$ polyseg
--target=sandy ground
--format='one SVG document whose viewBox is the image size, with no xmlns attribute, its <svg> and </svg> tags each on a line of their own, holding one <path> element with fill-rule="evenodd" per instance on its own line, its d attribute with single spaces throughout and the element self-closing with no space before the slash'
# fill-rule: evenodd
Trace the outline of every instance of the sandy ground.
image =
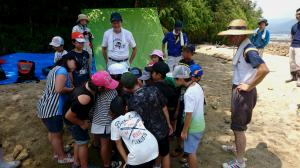
<svg viewBox="0 0 300 168">
<path fill-rule="evenodd" d="M 277 168 L 300 167 L 300 111 L 298 111 L 297 104 L 300 104 L 300 89 L 297 88 L 294 83 L 287 84 L 283 81 L 289 78 L 288 57 L 273 56 L 266 54 L 264 58 L 271 71 L 264 81 L 258 87 L 258 93 L 259 97 L 257 105 L 254 111 L 252 121 L 247 132 L 247 149 L 246 154 L 247 166 L 253 168 Z M 206 131 L 204 137 L 197 153 L 200 162 L 199 167 L 208 168 L 212 168 L 221 167 L 223 162 L 233 158 L 233 155 L 224 152 L 220 149 L 221 144 L 227 144 L 233 142 L 233 137 L 230 128 L 230 111 L 231 83 L 232 67 L 230 61 L 233 51 L 227 48 L 216 48 L 212 46 L 202 46 L 194 58 L 203 67 L 205 75 L 201 84 L 205 90 L 207 103 L 206 110 Z M 23 162 L 23 167 L 27 168 L 42 167 L 40 168 L 68 167 L 70 166 L 58 166 L 53 160 L 47 140 L 47 135 L 46 130 L 39 119 L 35 115 L 37 101 L 46 83 L 43 82 L 39 83 L 17 84 L 0 86 L 0 140 L 3 144 L 6 153 L 5 157 L 8 161 L 16 144 L 21 144 L 29 150 L 30 157 Z M 90 149 L 90 159 L 93 164 L 98 165 L 99 161 L 96 150 Z M 172 167 L 176 168 L 179 167 L 177 159 L 172 159 Z M 215 57 L 226 57 L 226 60 Z"/>
</svg>

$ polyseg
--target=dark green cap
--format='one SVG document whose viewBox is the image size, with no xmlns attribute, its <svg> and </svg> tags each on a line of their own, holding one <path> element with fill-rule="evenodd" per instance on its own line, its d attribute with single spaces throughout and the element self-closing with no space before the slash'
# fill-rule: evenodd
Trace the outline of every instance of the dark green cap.
<svg viewBox="0 0 300 168">
<path fill-rule="evenodd" d="M 121 78 L 121 83 L 123 86 L 124 87 L 130 89 L 134 88 L 135 85 L 137 80 L 137 77 L 133 74 L 129 72 L 127 72 L 123 74 Z"/>
</svg>

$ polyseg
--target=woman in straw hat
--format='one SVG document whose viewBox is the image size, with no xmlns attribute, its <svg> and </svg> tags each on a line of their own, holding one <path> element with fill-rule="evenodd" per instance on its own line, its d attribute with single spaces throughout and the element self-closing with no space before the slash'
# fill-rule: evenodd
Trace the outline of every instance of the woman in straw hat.
<svg viewBox="0 0 300 168">
<path fill-rule="evenodd" d="M 235 138 L 235 145 L 223 145 L 222 148 L 226 151 L 232 152 L 236 154 L 236 159 L 225 163 L 223 163 L 223 168 L 245 168 L 246 166 L 245 162 L 243 158 L 245 153 L 246 143 L 246 139 L 245 132 L 247 129 L 247 125 L 250 123 L 252 115 L 252 111 L 256 104 L 257 96 L 256 87 L 265 77 L 269 72 L 268 68 L 261 57 L 259 55 L 257 50 L 253 44 L 249 41 L 248 35 L 255 33 L 253 30 L 248 30 L 247 26 L 245 21 L 241 19 L 237 19 L 232 21 L 229 25 L 228 30 L 220 32 L 218 35 L 227 36 L 230 43 L 238 47 L 237 51 L 233 58 L 233 66 L 234 70 L 232 83 L 233 83 L 232 91 L 231 116 L 231 129 L 233 130 Z"/>
</svg>

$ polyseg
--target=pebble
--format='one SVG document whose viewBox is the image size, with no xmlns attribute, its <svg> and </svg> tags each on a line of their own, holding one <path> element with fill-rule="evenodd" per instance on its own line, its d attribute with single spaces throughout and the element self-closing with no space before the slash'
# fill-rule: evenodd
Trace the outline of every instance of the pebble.
<svg viewBox="0 0 300 168">
<path fill-rule="evenodd" d="M 17 157 L 24 148 L 22 145 L 18 144 L 19 145 L 16 145 L 13 151 L 13 155 L 12 155 L 15 160 Z"/>
</svg>

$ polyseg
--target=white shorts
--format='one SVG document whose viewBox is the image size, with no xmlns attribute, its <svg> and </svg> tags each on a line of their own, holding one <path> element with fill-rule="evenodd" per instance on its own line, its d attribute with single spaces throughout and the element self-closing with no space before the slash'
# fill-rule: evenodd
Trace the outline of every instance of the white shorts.
<svg viewBox="0 0 300 168">
<path fill-rule="evenodd" d="M 170 69 L 170 72 L 173 72 L 174 68 L 179 64 L 179 62 L 182 58 L 182 56 L 178 56 L 176 57 L 172 56 L 168 56 L 168 58 L 167 63 Z"/>
<path fill-rule="evenodd" d="M 108 58 L 107 68 L 111 65 L 115 63 L 119 63 L 125 66 L 127 70 L 128 69 L 130 68 L 129 59 L 127 61 L 121 62 L 116 62 Z"/>
<path fill-rule="evenodd" d="M 103 126 L 92 123 L 91 129 L 91 133 L 94 134 L 110 134 L 111 132 L 111 128 L 110 124 L 109 126 Z"/>
<path fill-rule="evenodd" d="M 300 71 L 300 48 L 296 48 L 290 47 L 289 53 L 290 63 L 290 71 L 293 72 Z"/>
</svg>

